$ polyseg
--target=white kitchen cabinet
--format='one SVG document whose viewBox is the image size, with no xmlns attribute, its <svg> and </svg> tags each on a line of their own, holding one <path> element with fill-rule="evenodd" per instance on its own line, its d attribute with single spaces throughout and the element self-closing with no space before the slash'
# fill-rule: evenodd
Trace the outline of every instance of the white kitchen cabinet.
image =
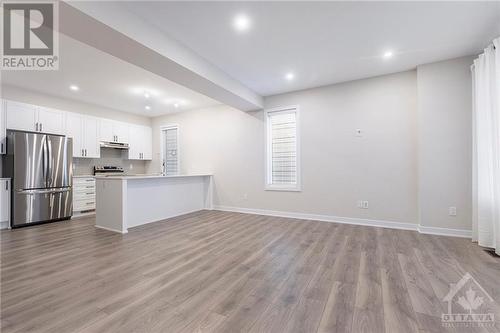
<svg viewBox="0 0 500 333">
<path fill-rule="evenodd" d="M 130 141 L 129 145 L 128 158 L 135 160 L 152 160 L 152 133 L 151 128 L 145 126 L 131 125 L 129 127 L 129 137 Z"/>
<path fill-rule="evenodd" d="M 128 124 L 123 123 L 115 121 L 103 119 L 100 119 L 99 132 L 99 136 L 101 141 L 109 142 L 128 143 L 129 141 L 129 128 Z"/>
<path fill-rule="evenodd" d="M 10 188 L 10 179 L 0 179 L 0 229 L 4 229 L 10 227 L 10 193 L 11 195 Z"/>
<path fill-rule="evenodd" d="M 29 131 L 33 132 L 38 129 L 37 120 L 37 106 L 29 104 L 22 103 L 10 101 L 6 101 L 7 124 L 7 128 L 15 130 Z"/>
<path fill-rule="evenodd" d="M 144 127 L 144 144 L 143 159 L 146 160 L 152 160 L 152 129 L 149 127 Z"/>
<path fill-rule="evenodd" d="M 79 114 L 71 113 L 67 113 L 66 118 L 66 136 L 73 138 L 73 157 L 82 158 L 100 158 L 100 150 L 98 138 L 98 124 L 99 120 L 97 118 Z"/>
<path fill-rule="evenodd" d="M 65 112 L 58 110 L 37 106 L 29 104 L 11 101 L 6 101 L 5 106 L 6 106 L 7 128 L 8 129 L 55 134 L 64 134 L 64 120 Z"/>
<path fill-rule="evenodd" d="M 38 127 L 39 132 L 45 133 L 56 134 L 64 134 L 64 120 L 65 112 L 59 110 L 42 107 L 38 107 Z"/>
<path fill-rule="evenodd" d="M 73 157 L 84 157 L 83 148 L 83 117 L 82 115 L 73 113 L 67 113 L 66 118 L 66 136 L 72 138 L 73 148 Z"/>
<path fill-rule="evenodd" d="M 94 177 L 73 177 L 73 216 L 80 215 L 92 212 L 95 210 L 96 202 L 95 185 L 95 181 Z"/>
<path fill-rule="evenodd" d="M 83 147 L 85 150 L 85 157 L 92 158 L 100 158 L 100 144 L 98 139 L 99 135 L 99 119 L 94 117 L 84 116 L 83 121 Z"/>
<path fill-rule="evenodd" d="M 5 154 L 6 152 L 6 112 L 5 107 L 6 101 L 4 100 L 0 100 L 0 154 Z"/>
</svg>

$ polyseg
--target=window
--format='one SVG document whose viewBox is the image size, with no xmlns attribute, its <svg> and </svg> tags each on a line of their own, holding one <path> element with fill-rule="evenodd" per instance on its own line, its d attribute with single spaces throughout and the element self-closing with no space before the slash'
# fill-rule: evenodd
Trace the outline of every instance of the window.
<svg viewBox="0 0 500 333">
<path fill-rule="evenodd" d="M 162 127 L 162 168 L 163 174 L 168 175 L 177 175 L 179 172 L 179 164 L 178 141 L 178 126 L 174 125 Z"/>
<path fill-rule="evenodd" d="M 279 108 L 266 111 L 267 135 L 266 142 L 267 152 L 266 189 L 271 190 L 300 191 L 300 167 L 299 144 L 299 110 L 297 106 L 291 106 L 293 107 Z"/>
</svg>

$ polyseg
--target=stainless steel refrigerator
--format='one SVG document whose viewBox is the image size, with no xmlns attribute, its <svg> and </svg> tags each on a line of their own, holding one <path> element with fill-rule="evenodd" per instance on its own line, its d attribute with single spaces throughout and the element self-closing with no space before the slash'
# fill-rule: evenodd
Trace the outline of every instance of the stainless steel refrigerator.
<svg viewBox="0 0 500 333">
<path fill-rule="evenodd" d="M 12 178 L 11 226 L 16 227 L 45 222 L 67 219 L 72 216 L 72 139 L 63 136 L 17 131 L 7 131 L 7 152 L 4 156 L 3 171 L 4 177 Z"/>
</svg>

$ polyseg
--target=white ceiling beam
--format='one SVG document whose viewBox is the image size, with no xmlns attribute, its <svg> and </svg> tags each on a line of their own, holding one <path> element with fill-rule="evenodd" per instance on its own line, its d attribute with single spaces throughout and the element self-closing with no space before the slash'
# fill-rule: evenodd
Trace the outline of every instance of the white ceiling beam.
<svg viewBox="0 0 500 333">
<path fill-rule="evenodd" d="M 59 28 L 61 32 L 77 40 L 165 78 L 216 100 L 222 103 L 244 111 L 260 110 L 263 106 L 263 98 L 231 77 L 195 53 L 178 42 L 162 33 L 136 16 L 120 7 L 118 2 L 82 2 L 61 2 L 59 10 L 60 22 Z"/>
</svg>

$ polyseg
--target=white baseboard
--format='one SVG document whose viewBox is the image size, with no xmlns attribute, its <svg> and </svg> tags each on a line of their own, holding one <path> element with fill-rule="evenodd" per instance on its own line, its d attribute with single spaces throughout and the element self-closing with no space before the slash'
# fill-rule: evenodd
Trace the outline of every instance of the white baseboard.
<svg viewBox="0 0 500 333">
<path fill-rule="evenodd" d="M 124 234 L 128 233 L 128 231 L 127 230 L 123 231 L 118 230 L 114 229 L 101 226 L 99 226 L 95 225 L 96 228 L 109 231 L 117 233 Z"/>
<path fill-rule="evenodd" d="M 472 230 L 456 229 L 447 228 L 431 227 L 419 225 L 418 227 L 418 231 L 423 234 L 430 234 L 435 235 L 448 236 L 466 238 L 472 238 Z"/>
<path fill-rule="evenodd" d="M 0 222 L 0 230 L 7 229 L 9 229 L 9 221 L 4 221 L 6 222 Z"/>
<path fill-rule="evenodd" d="M 328 222 L 347 224 L 369 226 L 395 229 L 416 231 L 420 233 L 447 236 L 470 238 L 472 233 L 471 230 L 454 229 L 442 228 L 428 227 L 413 223 L 378 220 L 357 218 L 343 217 L 324 215 L 301 213 L 256 209 L 226 206 L 214 205 L 214 210 L 226 211 L 233 212 L 280 217 Z"/>
</svg>

